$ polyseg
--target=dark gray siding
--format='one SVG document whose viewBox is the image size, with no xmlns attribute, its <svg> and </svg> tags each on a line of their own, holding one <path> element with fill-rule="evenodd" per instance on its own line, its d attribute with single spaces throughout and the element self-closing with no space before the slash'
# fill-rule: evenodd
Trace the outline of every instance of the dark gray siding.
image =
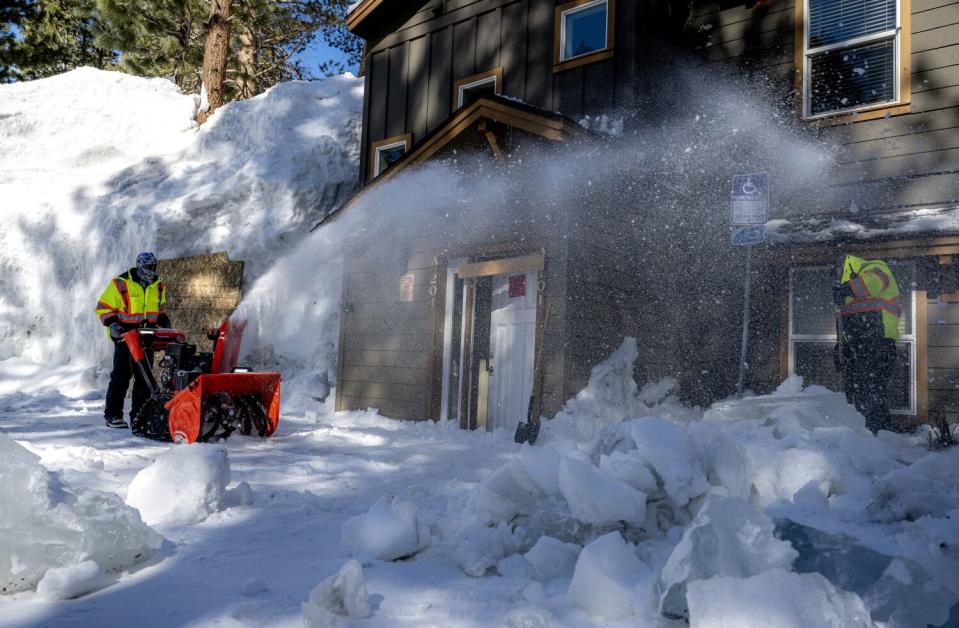
<svg viewBox="0 0 959 628">
<path fill-rule="evenodd" d="M 853 199 L 861 210 L 879 212 L 912 207 L 948 206 L 959 202 L 959 16 L 959 3 L 952 0 L 911 0 L 911 113 L 878 120 L 863 121 L 823 128 L 818 132 L 842 146 L 832 180 L 843 186 L 836 209 L 846 208 Z M 794 2 L 774 2 L 766 8 L 747 9 L 742 5 L 724 8 L 717 3 L 701 2 L 694 5 L 691 31 L 695 32 L 704 60 L 728 72 L 761 72 L 776 82 L 783 104 L 792 105 L 794 90 Z"/>
<path fill-rule="evenodd" d="M 557 111 L 572 119 L 604 113 L 617 116 L 632 104 L 635 62 L 635 0 L 616 0 L 615 57 L 557 73 L 553 72 L 553 36 L 555 0 L 452 0 L 428 3 L 401 28 L 371 45 L 367 62 L 366 88 L 370 102 L 364 113 L 365 139 L 360 179 L 366 181 L 369 145 L 378 140 L 410 132 L 415 143 L 452 114 L 451 95 L 454 81 L 479 73 L 503 67 L 503 95 L 519 99 L 547 111 Z"/>
</svg>

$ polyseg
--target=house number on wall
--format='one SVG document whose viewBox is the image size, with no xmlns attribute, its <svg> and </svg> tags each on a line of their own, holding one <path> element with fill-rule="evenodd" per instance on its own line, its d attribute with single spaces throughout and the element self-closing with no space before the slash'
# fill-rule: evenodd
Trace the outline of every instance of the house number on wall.
<svg viewBox="0 0 959 628">
<path fill-rule="evenodd" d="M 429 291 L 430 300 L 432 308 L 435 308 L 437 299 L 438 290 L 439 268 L 439 262 L 438 257 L 434 255 L 432 262 L 432 270 Z"/>
</svg>

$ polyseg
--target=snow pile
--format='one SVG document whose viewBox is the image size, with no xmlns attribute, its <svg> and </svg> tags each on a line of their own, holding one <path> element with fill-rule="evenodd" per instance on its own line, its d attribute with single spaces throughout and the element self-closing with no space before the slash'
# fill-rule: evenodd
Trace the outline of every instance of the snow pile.
<svg viewBox="0 0 959 628">
<path fill-rule="evenodd" d="M 814 626 L 818 628 L 869 628 L 873 625 L 869 612 L 856 594 L 839 590 L 819 574 L 794 574 L 782 569 L 776 569 L 746 579 L 718 577 L 692 582 L 689 588 L 690 628 L 805 628 Z"/>
<path fill-rule="evenodd" d="M 959 588 L 949 574 L 959 570 L 959 528 L 954 524 L 959 515 L 959 450 L 929 454 L 918 447 L 923 438 L 884 434 L 874 438 L 865 428 L 863 418 L 839 395 L 817 386 L 803 387 L 801 379 L 787 380 L 774 394 L 718 403 L 704 412 L 678 406 L 672 384 L 639 389 L 632 380 L 633 339 L 627 339 L 608 361 L 594 368 L 589 387 L 568 403 L 561 418 L 544 426 L 542 445 L 525 446 L 460 499 L 452 499 L 438 528 L 455 564 L 472 577 L 487 575 L 494 566 L 501 575 L 538 582 L 555 593 L 556 582 L 569 582 L 563 600 L 597 618 L 617 619 L 654 614 L 688 620 L 693 625 L 868 625 L 875 619 L 892 627 L 913 625 L 917 617 L 935 626 L 945 621 L 959 597 Z M 748 600 L 765 596 L 770 600 L 747 622 Z M 788 599 L 790 589 L 803 592 L 797 599 Z M 576 560 L 571 581 L 568 565 Z"/>
<path fill-rule="evenodd" d="M 366 513 L 352 518 L 343 525 L 341 530 L 342 542 L 355 557 L 375 559 L 389 561 L 413 555 L 428 543 L 428 531 L 419 522 L 415 503 L 382 496 Z"/>
<path fill-rule="evenodd" d="M 39 463 L 39 458 L 0 432 L 0 565 L 0 592 L 7 593 L 31 589 L 44 580 L 43 593 L 50 597 L 73 597 L 97 588 L 101 582 L 100 572 L 120 570 L 152 557 L 162 539 L 142 521 L 136 510 L 127 506 L 115 495 L 89 489 L 71 490 Z"/>
<path fill-rule="evenodd" d="M 371 610 L 369 598 L 365 584 L 362 567 L 358 561 L 350 559 L 337 574 L 323 581 L 312 590 L 307 601 L 301 605 L 304 623 L 307 628 L 332 628 L 351 625 L 350 620 L 369 617 Z"/>
<path fill-rule="evenodd" d="M 226 488 L 230 481 L 230 467 L 227 452 L 223 446 L 196 443 L 191 445 L 172 446 L 156 458 L 152 464 L 139 472 L 130 483 L 126 498 L 127 504 L 138 509 L 145 522 L 153 525 L 186 525 L 200 522 L 224 507 Z"/>
<path fill-rule="evenodd" d="M 103 336 L 93 310 L 98 296 L 110 278 L 129 268 L 138 251 L 152 249 L 162 258 L 226 251 L 232 259 L 245 262 L 245 280 L 257 278 L 327 212 L 347 198 L 355 186 L 360 140 L 359 119 L 362 108 L 362 81 L 348 74 L 321 81 L 284 83 L 255 98 L 225 105 L 199 131 L 193 120 L 197 104 L 194 96 L 180 94 L 172 82 L 84 68 L 46 79 L 0 86 L 0 198 L 4 198 L 4 229 L 0 230 L 0 273 L 6 279 L 0 299 L 0 359 L 26 354 L 40 363 L 70 360 L 89 365 L 103 363 L 110 344 L 90 341 Z"/>
</svg>

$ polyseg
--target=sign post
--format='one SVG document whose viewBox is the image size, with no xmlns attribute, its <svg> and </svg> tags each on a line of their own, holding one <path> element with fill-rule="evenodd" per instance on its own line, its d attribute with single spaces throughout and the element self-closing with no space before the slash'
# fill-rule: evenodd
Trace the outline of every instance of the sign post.
<svg viewBox="0 0 959 628">
<path fill-rule="evenodd" d="M 737 395 L 740 399 L 743 394 L 747 363 L 750 310 L 751 272 L 751 252 L 754 244 L 761 243 L 764 239 L 764 226 L 768 217 L 768 173 L 754 173 L 745 175 L 734 175 L 732 181 L 731 206 L 731 242 L 733 246 L 746 246 L 745 278 L 744 283 L 744 309 Z"/>
</svg>

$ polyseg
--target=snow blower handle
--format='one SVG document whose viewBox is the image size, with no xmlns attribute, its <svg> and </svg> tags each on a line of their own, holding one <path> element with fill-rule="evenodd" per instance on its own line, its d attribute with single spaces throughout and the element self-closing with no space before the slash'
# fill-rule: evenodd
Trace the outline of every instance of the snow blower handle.
<svg viewBox="0 0 959 628">
<path fill-rule="evenodd" d="M 172 343 L 181 343 L 186 341 L 186 335 L 181 330 L 163 328 L 151 329 L 136 328 L 124 333 L 122 337 L 130 352 L 132 358 L 148 387 L 151 396 L 159 393 L 159 386 L 153 374 L 152 366 L 146 358 L 146 351 L 144 346 L 148 345 L 150 349 L 162 350 Z"/>
</svg>

